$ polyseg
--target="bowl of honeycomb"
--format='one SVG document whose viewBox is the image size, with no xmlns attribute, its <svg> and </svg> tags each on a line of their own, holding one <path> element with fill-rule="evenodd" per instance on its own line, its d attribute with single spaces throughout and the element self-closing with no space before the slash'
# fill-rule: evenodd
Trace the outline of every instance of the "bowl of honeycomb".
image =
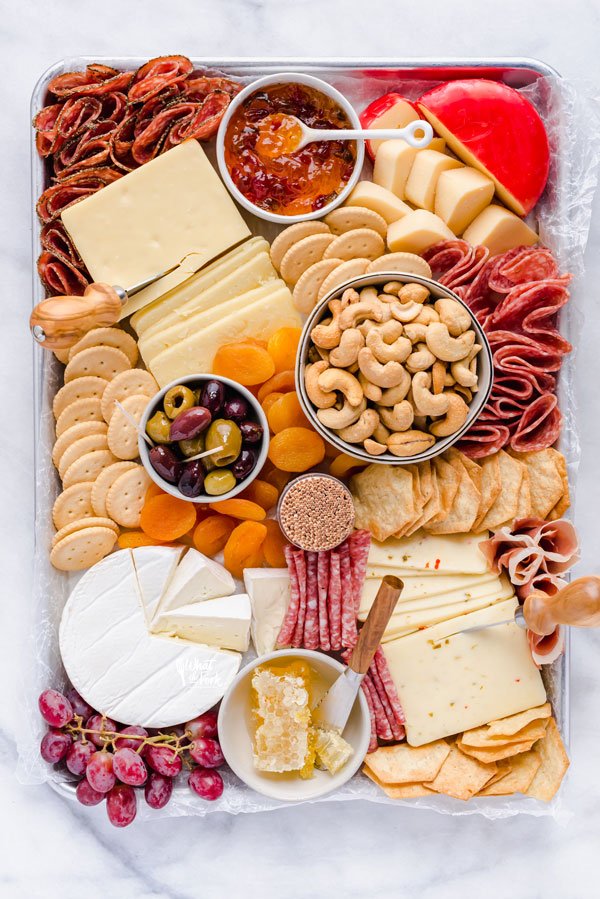
<svg viewBox="0 0 600 899">
<path fill-rule="evenodd" d="M 220 741 L 226 761 L 235 774 L 247 785 L 259 793 L 278 800 L 296 802 L 316 799 L 341 787 L 358 771 L 367 752 L 370 736 L 370 718 L 366 699 L 360 689 L 342 736 L 313 725 L 311 711 L 346 667 L 341 663 L 320 652 L 298 649 L 275 651 L 254 660 L 239 673 L 222 700 L 218 725 Z"/>
</svg>

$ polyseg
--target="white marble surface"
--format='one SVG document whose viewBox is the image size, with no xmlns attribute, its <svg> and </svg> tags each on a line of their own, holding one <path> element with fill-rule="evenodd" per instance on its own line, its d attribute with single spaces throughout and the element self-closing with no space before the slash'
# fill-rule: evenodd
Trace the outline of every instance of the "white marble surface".
<svg viewBox="0 0 600 899">
<path fill-rule="evenodd" d="M 542 58 L 570 78 L 586 78 L 600 87 L 600 58 L 596 50 L 600 16 L 597 0 L 507 0 L 494 4 L 473 0 L 452 4 L 431 0 L 412 4 L 390 0 L 188 0 L 82 3 L 65 0 L 4 0 L 0 33 L 2 101 L 0 253 L 2 269 L 3 350 L 0 361 L 4 438 L 0 447 L 0 545 L 3 577 L 0 642 L 0 897 L 11 899 L 99 894 L 117 897 L 222 897 L 235 890 L 250 896 L 304 896 L 385 897 L 410 895 L 427 898 L 477 895 L 531 899 L 548 893 L 568 899 L 597 895 L 596 873 L 600 811 L 599 761 L 600 727 L 600 634 L 576 634 L 572 645 L 572 769 L 563 792 L 564 821 L 524 817 L 492 823 L 476 817 L 455 818 L 361 803 L 320 805 L 249 816 L 164 820 L 116 831 L 107 823 L 103 809 L 85 810 L 63 802 L 46 787 L 22 787 L 14 780 L 16 723 L 21 713 L 17 672 L 21 664 L 22 610 L 30 598 L 32 531 L 31 347 L 26 322 L 30 300 L 29 94 L 40 72 L 59 57 L 79 54 L 151 56 L 175 51 L 197 55 L 283 55 L 411 56 L 526 55 Z M 580 417 L 582 456 L 577 493 L 577 520 L 583 543 L 582 571 L 597 571 L 597 511 L 600 501 L 597 446 L 600 439 L 597 388 L 600 375 L 598 285 L 600 281 L 600 217 L 596 214 L 587 254 L 587 290 L 582 303 L 586 324 L 579 349 L 577 402 L 588 414 Z"/>
</svg>

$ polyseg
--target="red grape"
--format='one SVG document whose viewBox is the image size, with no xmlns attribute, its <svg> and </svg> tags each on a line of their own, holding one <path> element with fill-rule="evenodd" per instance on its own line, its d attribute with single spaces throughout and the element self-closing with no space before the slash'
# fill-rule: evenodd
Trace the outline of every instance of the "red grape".
<svg viewBox="0 0 600 899">
<path fill-rule="evenodd" d="M 95 714 L 87 720 L 85 727 L 90 730 L 97 731 L 110 731 L 114 732 L 118 729 L 116 724 L 111 718 L 105 718 L 99 714 Z M 106 738 L 97 733 L 87 735 L 88 737 L 97 747 L 102 748 L 106 742 Z"/>
<path fill-rule="evenodd" d="M 211 710 L 196 718 L 186 723 L 185 730 L 190 739 L 195 740 L 201 737 L 206 738 L 215 738 L 217 735 L 217 711 Z"/>
<path fill-rule="evenodd" d="M 188 781 L 190 788 L 202 798 L 206 800 L 213 801 L 219 798 L 223 791 L 223 781 L 220 775 L 217 771 L 198 767 L 193 770 L 189 776 Z"/>
<path fill-rule="evenodd" d="M 168 803 L 171 797 L 173 788 L 173 780 L 170 778 L 155 772 L 151 772 L 145 786 L 145 798 L 148 805 L 154 809 L 161 809 Z"/>
<path fill-rule="evenodd" d="M 174 777 L 179 774 L 182 768 L 182 762 L 180 756 L 172 749 L 166 746 L 156 746 L 151 744 L 146 746 L 144 753 L 144 757 L 151 768 L 158 773 L 170 777 Z"/>
<path fill-rule="evenodd" d="M 146 782 L 148 772 L 143 760 L 133 749 L 125 747 L 117 750 L 114 755 L 113 760 L 113 769 L 117 778 L 124 783 L 133 786 L 140 786 Z"/>
<path fill-rule="evenodd" d="M 104 794 L 110 791 L 115 784 L 116 778 L 113 768 L 113 757 L 111 753 L 104 750 L 94 752 L 90 759 L 86 768 L 86 777 L 93 789 Z"/>
<path fill-rule="evenodd" d="M 72 686 L 66 691 L 66 696 L 70 703 L 75 714 L 81 717 L 84 721 L 94 714 L 94 710 L 80 695 Z"/>
<path fill-rule="evenodd" d="M 220 766 L 224 763 L 224 757 L 219 743 L 215 739 L 202 738 L 198 738 L 190 745 L 189 752 L 192 759 L 200 765 L 206 768 L 216 768 Z"/>
<path fill-rule="evenodd" d="M 124 827 L 129 825 L 134 819 L 136 815 L 136 797 L 134 789 L 130 786 L 122 785 L 116 785 L 109 792 L 107 798 L 107 811 L 110 822 L 117 827 Z"/>
<path fill-rule="evenodd" d="M 105 794 L 97 791 L 91 787 L 89 783 L 86 779 L 82 779 L 78 784 L 76 790 L 76 797 L 80 803 L 86 806 L 93 806 L 98 804 L 105 799 Z"/>
<path fill-rule="evenodd" d="M 127 748 L 135 750 L 139 748 L 143 741 L 139 739 L 128 739 L 124 736 L 120 736 L 126 734 L 137 735 L 144 738 L 148 736 L 148 733 L 146 729 L 137 725 L 132 725 L 123 728 L 120 732 L 120 735 L 115 739 L 114 744 L 116 749 Z"/>
<path fill-rule="evenodd" d="M 62 760 L 66 755 L 72 743 L 72 736 L 57 729 L 51 728 L 45 735 L 42 740 L 40 746 L 40 752 L 42 757 L 46 762 L 54 764 Z"/>
<path fill-rule="evenodd" d="M 56 690 L 50 689 L 46 689 L 39 697 L 38 704 L 41 715 L 48 724 L 54 727 L 61 728 L 70 722 L 73 717 L 73 709 L 71 704 L 65 696 Z"/>
<path fill-rule="evenodd" d="M 66 758 L 66 765 L 69 771 L 74 774 L 80 776 L 84 774 L 88 763 L 91 757 L 96 751 L 94 744 L 89 741 L 83 742 L 79 741 L 72 744 L 67 753 Z"/>
</svg>

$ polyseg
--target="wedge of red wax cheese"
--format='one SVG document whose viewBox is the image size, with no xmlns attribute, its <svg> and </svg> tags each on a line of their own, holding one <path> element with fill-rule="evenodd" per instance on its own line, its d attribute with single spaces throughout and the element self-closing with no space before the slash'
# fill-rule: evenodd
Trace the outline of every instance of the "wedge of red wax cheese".
<svg viewBox="0 0 600 899">
<path fill-rule="evenodd" d="M 524 216 L 534 207 L 546 184 L 549 168 L 549 144 L 543 122 L 531 102 L 517 91 L 501 83 L 483 79 L 471 79 L 448 82 L 424 94 L 417 102 L 420 112 L 429 120 L 436 132 L 446 140 L 449 147 L 466 164 L 475 167 L 494 180 L 497 195 L 505 204 L 519 215 Z"/>
<path fill-rule="evenodd" d="M 360 115 L 360 121 L 363 128 L 372 129 L 384 129 L 403 128 L 411 122 L 419 119 L 419 114 L 414 104 L 398 93 L 390 92 L 378 98 L 366 107 Z M 378 140 L 370 140 L 366 142 L 367 153 L 373 162 L 377 149 L 382 141 Z"/>
</svg>

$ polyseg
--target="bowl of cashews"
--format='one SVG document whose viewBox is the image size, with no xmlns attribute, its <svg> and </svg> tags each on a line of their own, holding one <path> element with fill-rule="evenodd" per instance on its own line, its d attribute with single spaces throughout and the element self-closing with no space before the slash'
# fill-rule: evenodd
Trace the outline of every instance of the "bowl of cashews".
<svg viewBox="0 0 600 899">
<path fill-rule="evenodd" d="M 483 410 L 491 392 L 493 373 L 491 349 L 480 324 L 464 302 L 444 285 L 419 275 L 396 272 L 386 272 L 356 277 L 333 290 L 317 305 L 305 323 L 299 347 L 296 366 L 297 389 L 304 412 L 319 433 L 342 452 L 363 461 L 398 464 L 410 464 L 436 457 L 462 437 Z"/>
</svg>

